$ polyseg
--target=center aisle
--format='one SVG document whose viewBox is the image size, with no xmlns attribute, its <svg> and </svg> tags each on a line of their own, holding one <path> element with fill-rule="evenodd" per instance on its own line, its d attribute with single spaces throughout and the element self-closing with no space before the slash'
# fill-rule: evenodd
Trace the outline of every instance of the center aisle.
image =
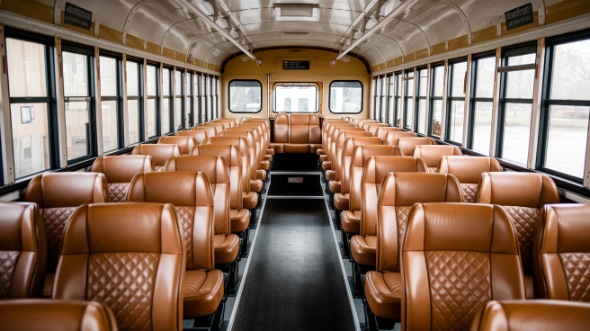
<svg viewBox="0 0 590 331">
<path fill-rule="evenodd" d="M 248 273 L 232 330 L 356 330 L 340 264 L 324 200 L 320 199 L 273 199 L 269 197 L 266 202 L 265 209 Z"/>
</svg>

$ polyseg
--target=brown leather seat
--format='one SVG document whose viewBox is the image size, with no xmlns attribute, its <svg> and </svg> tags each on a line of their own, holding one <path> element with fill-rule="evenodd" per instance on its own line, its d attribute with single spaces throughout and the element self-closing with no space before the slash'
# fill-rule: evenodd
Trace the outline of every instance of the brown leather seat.
<svg viewBox="0 0 590 331">
<path fill-rule="evenodd" d="M 193 318 L 212 314 L 217 310 L 224 294 L 224 286 L 223 273 L 219 270 L 214 270 L 215 265 L 214 254 L 214 228 L 213 199 L 207 178 L 204 174 L 193 172 L 161 172 L 157 173 L 142 174 L 135 177 L 131 186 L 128 201 L 133 202 L 168 203 L 173 205 L 183 238 L 185 243 L 187 256 L 185 269 L 186 273 L 181 293 L 184 298 L 184 316 Z"/>
<path fill-rule="evenodd" d="M 43 290 L 47 255 L 47 247 L 41 212 L 35 203 L 0 202 L 0 254 L 2 262 L 0 269 L 0 299 L 10 299 L 39 297 L 43 296 Z M 0 325 L 4 322 L 0 316 Z"/>
<path fill-rule="evenodd" d="M 116 318 L 110 308 L 106 305 L 99 302 L 93 301 L 25 299 L 18 300 L 0 301 L 0 323 L 4 330 L 40 330 L 83 331 L 117 331 L 118 329 Z"/>
<path fill-rule="evenodd" d="M 237 147 L 242 159 L 242 163 L 246 164 L 248 175 L 248 184 L 242 187 L 247 191 L 257 193 L 261 191 L 264 184 L 261 180 L 256 178 L 256 162 L 250 162 L 250 152 L 245 138 L 237 137 L 227 137 L 217 137 L 209 138 L 204 144 L 218 144 L 225 145 L 229 144 Z M 244 200 L 244 204 L 245 208 L 250 209 L 254 208 L 258 201 L 258 193 L 253 196 L 256 202 L 251 208 L 252 199 L 249 201 Z"/>
<path fill-rule="evenodd" d="M 414 150 L 416 146 L 423 145 L 436 145 L 436 141 L 434 139 L 426 137 L 399 137 L 397 146 L 401 149 L 403 155 L 410 156 L 414 154 Z"/>
<path fill-rule="evenodd" d="M 402 282 L 399 258 L 410 212 L 414 203 L 445 202 L 462 202 L 460 187 L 455 177 L 451 175 L 426 173 L 402 173 L 398 172 L 388 174 L 384 179 L 380 195 L 376 196 L 373 188 L 368 188 L 371 200 L 378 200 L 377 206 L 374 210 L 363 212 L 361 223 L 360 235 L 352 237 L 351 248 L 355 262 L 363 265 L 376 266 L 376 270 L 367 272 L 364 289 L 368 305 L 375 316 L 386 318 L 399 321 L 401 314 L 401 294 Z"/>
<path fill-rule="evenodd" d="M 185 130 L 176 132 L 175 136 L 188 136 L 193 137 L 194 140 L 197 146 L 201 144 L 206 140 L 208 139 L 208 136 L 205 130 L 199 128 L 195 128 L 190 130 Z"/>
<path fill-rule="evenodd" d="M 315 114 L 280 114 L 275 118 L 273 141 L 271 145 L 277 153 L 311 153 L 316 154 L 316 150 L 321 148 L 321 130 L 319 117 Z"/>
<path fill-rule="evenodd" d="M 394 156 L 376 156 L 371 157 L 367 160 L 362 178 L 365 178 L 365 183 L 371 182 L 375 185 L 375 189 L 380 189 L 383 180 L 388 173 L 393 172 L 426 172 L 426 166 L 423 160 L 412 157 Z M 360 234 L 360 225 L 362 214 L 362 203 L 361 199 L 366 199 L 360 192 L 360 205 L 351 204 L 351 210 L 345 210 L 340 214 L 341 226 L 344 231 L 349 234 Z M 373 202 L 376 210 L 378 192 Z M 362 184 L 363 179 L 360 180 Z"/>
<path fill-rule="evenodd" d="M 376 135 L 378 128 L 383 127 L 388 127 L 390 126 L 386 123 L 377 122 L 375 123 L 370 123 L 366 125 L 364 129 L 368 132 L 370 132 L 373 136 L 377 136 Z"/>
<path fill-rule="evenodd" d="M 363 136 L 370 137 L 371 135 L 362 129 L 357 127 L 339 126 L 334 126 L 332 132 L 328 138 L 327 144 L 327 157 L 325 161 L 321 165 L 327 180 L 335 180 L 336 172 L 337 146 L 337 140 L 339 136 L 342 132 L 361 132 L 356 136 Z"/>
<path fill-rule="evenodd" d="M 361 146 L 378 145 L 382 145 L 383 141 L 379 138 L 373 137 L 351 137 L 346 140 L 342 150 L 340 164 L 339 168 L 340 174 L 341 182 L 340 189 L 338 192 L 334 192 L 333 203 L 334 207 L 338 210 L 349 210 L 350 170 L 353 153 L 356 147 Z"/>
<path fill-rule="evenodd" d="M 452 145 L 419 145 L 415 147 L 413 155 L 415 157 L 423 159 L 428 167 L 427 172 L 431 172 L 434 173 L 439 172 L 440 163 L 443 156 L 461 156 L 462 154 L 461 150 L 459 147 Z"/>
<path fill-rule="evenodd" d="M 133 155 L 148 155 L 152 157 L 153 164 L 156 171 L 160 171 L 168 159 L 168 158 L 180 155 L 180 151 L 178 145 L 174 144 L 141 144 L 134 147 L 131 153 Z"/>
<path fill-rule="evenodd" d="M 158 144 L 174 144 L 178 145 L 179 149 L 180 155 L 189 155 L 193 148 L 197 144 L 195 140 L 192 136 L 176 135 L 174 136 L 163 136 L 158 139 Z"/>
<path fill-rule="evenodd" d="M 214 128 L 214 134 L 209 136 L 216 136 L 220 134 L 225 130 L 224 125 L 223 123 L 215 122 L 208 122 L 203 124 L 203 126 L 207 127 L 211 127 Z"/>
<path fill-rule="evenodd" d="M 119 204 L 94 204 L 81 206 L 72 214 L 70 222 L 66 228 L 55 279 L 53 299 L 99 301 L 110 307 L 114 314 L 121 330 L 137 330 L 141 329 L 162 330 L 180 330 L 182 326 L 182 288 L 186 258 L 185 244 L 182 238 L 174 209 L 170 204 L 141 203 L 123 203 Z M 139 175 L 146 176 L 154 173 Z"/>
<path fill-rule="evenodd" d="M 226 131 L 223 135 L 232 136 L 227 133 L 232 132 L 240 132 L 251 133 L 253 137 L 253 140 L 256 146 L 256 151 L 258 156 L 259 164 L 259 169 L 263 170 L 266 173 L 270 168 L 270 163 L 272 160 L 272 156 L 266 154 L 266 150 L 267 150 L 265 138 L 263 136 L 262 126 L 258 124 L 243 124 Z"/>
<path fill-rule="evenodd" d="M 220 132 L 218 132 L 218 126 L 213 126 L 201 125 L 194 128 L 204 130 L 206 133 L 208 138 L 210 138 L 218 136 Z"/>
<path fill-rule="evenodd" d="M 274 130 L 271 144 L 271 148 L 273 148 L 276 153 L 284 153 L 284 144 L 289 143 L 289 119 L 288 114 L 284 113 L 279 113 L 276 117 L 274 121 Z"/>
<path fill-rule="evenodd" d="M 102 173 L 66 172 L 62 173 L 43 173 L 33 178 L 29 183 L 23 200 L 36 203 L 41 211 L 47 242 L 47 260 L 43 295 L 47 297 L 51 296 L 56 268 L 62 241 L 64 230 L 69 221 L 70 215 L 82 204 L 108 202 L 108 192 L 106 178 Z"/>
<path fill-rule="evenodd" d="M 322 146 L 315 151 L 318 156 L 318 161 L 321 166 L 322 162 L 327 160 L 327 154 L 329 142 L 328 143 L 328 138 L 335 126 L 339 126 L 355 127 L 349 123 L 342 119 L 327 119 L 323 118 L 321 136 Z"/>
<path fill-rule="evenodd" d="M 202 155 L 200 156 L 181 156 L 169 159 L 165 167 L 165 171 L 186 171 L 201 172 L 206 175 L 212 192 L 214 204 L 215 242 L 215 263 L 222 264 L 234 262 L 238 256 L 239 246 L 239 241 L 237 236 L 231 233 L 231 225 L 229 216 L 230 188 L 229 170 L 224 158 L 217 156 Z"/>
<path fill-rule="evenodd" d="M 399 139 L 403 137 L 416 137 L 416 133 L 409 131 L 398 131 L 400 130 L 396 131 L 388 132 L 385 137 L 385 144 L 391 145 L 394 146 L 398 146 L 399 142 Z"/>
<path fill-rule="evenodd" d="M 333 193 L 340 192 L 342 183 L 342 157 L 344 150 L 344 146 L 347 139 L 354 137 L 372 137 L 371 133 L 364 131 L 355 131 L 341 130 L 338 135 L 336 139 L 332 144 L 332 167 L 330 172 L 328 169 L 325 173 L 328 183 L 329 190 Z M 332 176 L 331 171 L 334 173 Z"/>
<path fill-rule="evenodd" d="M 198 146 L 193 149 L 192 155 L 200 155 L 219 156 L 225 159 L 229 170 L 230 182 L 230 214 L 231 232 L 237 234 L 240 238 L 240 245 L 243 255 L 247 254 L 249 241 L 249 230 L 251 218 L 249 210 L 243 207 L 243 190 L 242 186 L 244 182 L 242 176 L 248 173 L 243 173 L 244 169 L 241 160 L 241 158 L 236 146 L 232 145 L 224 145 L 208 144 L 206 145 Z"/>
<path fill-rule="evenodd" d="M 126 197 L 129 185 L 134 176 L 139 173 L 145 173 L 154 171 L 151 156 L 147 155 L 116 155 L 114 156 L 101 156 L 95 159 L 90 171 L 104 174 L 107 181 L 107 186 L 109 194 L 110 202 L 122 202 L 126 201 Z"/>
<path fill-rule="evenodd" d="M 270 121 L 266 118 L 251 118 L 245 117 L 247 118 L 242 118 L 242 120 L 240 124 L 250 124 L 254 123 L 261 124 L 263 127 L 264 135 L 266 138 L 267 143 L 266 144 L 266 154 L 269 155 L 274 156 L 275 152 L 273 148 L 272 149 L 270 145 L 271 141 L 271 130 Z"/>
<path fill-rule="evenodd" d="M 416 204 L 410 214 L 401 255 L 401 268 L 404 287 L 402 303 L 402 325 L 405 330 L 464 330 L 468 329 L 476 313 L 480 309 L 490 300 L 524 299 L 525 295 L 522 272 L 516 235 L 506 213 L 500 206 L 482 204 L 440 203 Z"/>
<path fill-rule="evenodd" d="M 471 331 L 523 331 L 554 330 L 583 331 L 588 330 L 590 323 L 590 305 L 586 304 L 553 300 L 537 300 L 533 301 L 511 300 L 505 300 L 503 301 L 489 301 L 485 306 L 475 317 L 471 326 Z"/>
<path fill-rule="evenodd" d="M 536 297 L 563 300 L 577 301 L 590 303 L 590 279 L 588 275 L 590 271 L 590 224 L 587 219 L 590 214 L 590 205 L 580 204 L 562 204 L 560 205 L 546 205 L 541 216 L 535 241 L 533 265 L 534 269 L 535 291 Z M 568 329 L 566 326 L 560 329 Z"/>
<path fill-rule="evenodd" d="M 461 156 L 443 156 L 441 160 L 439 171 L 441 173 L 449 173 L 454 175 L 459 181 L 463 194 L 463 198 L 465 202 L 475 202 L 481 176 L 482 173 L 487 172 L 500 172 L 502 169 L 499 163 L 495 158 L 491 157 Z"/>
<path fill-rule="evenodd" d="M 228 130 L 222 133 L 221 136 L 226 137 L 235 137 L 244 138 L 246 142 L 250 152 L 249 157 L 249 161 L 251 165 L 251 168 L 255 169 L 255 173 L 256 179 L 261 180 L 265 180 L 267 176 L 267 171 L 263 168 L 266 167 L 266 161 L 263 166 L 261 151 L 261 142 L 256 140 L 254 134 L 251 130 L 239 130 L 231 129 L 233 130 Z"/>
<path fill-rule="evenodd" d="M 546 175 L 533 173 L 500 172 L 482 173 L 477 199 L 477 203 L 488 203 L 501 205 L 506 211 L 517 232 L 520 254 L 524 272 L 527 298 L 534 298 L 533 272 L 532 267 L 533 262 L 533 243 L 540 216 L 540 212 L 545 204 L 559 203 L 560 199 L 554 182 Z"/>
<path fill-rule="evenodd" d="M 388 133 L 394 131 L 400 132 L 401 130 L 401 128 L 397 127 L 381 126 L 379 128 L 378 126 L 374 135 L 375 136 L 380 138 L 384 140 L 385 141 Z"/>
<path fill-rule="evenodd" d="M 274 151 L 270 149 L 270 132 L 266 130 L 266 128 L 262 122 L 248 122 L 242 123 L 234 128 L 240 130 L 254 130 L 256 133 L 254 138 L 261 140 L 261 150 L 262 160 L 265 160 L 269 162 L 272 162 Z M 258 138 L 256 136 L 257 133 Z"/>
</svg>

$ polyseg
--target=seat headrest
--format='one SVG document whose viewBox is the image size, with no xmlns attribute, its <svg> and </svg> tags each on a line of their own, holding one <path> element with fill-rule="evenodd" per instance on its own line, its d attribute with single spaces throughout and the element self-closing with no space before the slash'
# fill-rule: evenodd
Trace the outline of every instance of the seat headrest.
<svg viewBox="0 0 590 331">
<path fill-rule="evenodd" d="M 484 204 L 447 203 L 419 203 L 414 206 L 410 215 L 404 244 L 403 251 L 462 251 L 499 253 L 517 255 L 519 251 L 515 231 L 505 211 L 499 206 Z"/>
<path fill-rule="evenodd" d="M 432 138 L 424 137 L 400 137 L 397 144 L 402 151 L 404 155 L 413 155 L 415 147 L 419 145 L 436 145 L 436 141 Z"/>
<path fill-rule="evenodd" d="M 179 148 L 180 154 L 189 154 L 192 149 L 196 144 L 195 139 L 191 136 L 186 136 L 178 135 L 176 136 L 164 136 L 159 138 L 158 144 L 177 144 Z"/>
<path fill-rule="evenodd" d="M 480 180 L 477 201 L 481 203 L 489 203 L 510 206 L 517 206 L 535 208 L 539 208 L 546 204 L 553 203 L 559 203 L 560 200 L 556 185 L 547 175 L 535 173 L 497 172 L 491 172 L 487 173 L 483 173 Z"/>
<path fill-rule="evenodd" d="M 167 160 L 171 157 L 180 155 L 180 150 L 178 144 L 141 144 L 134 147 L 131 154 L 134 155 L 151 155 L 152 159 L 155 166 L 160 166 L 164 165 Z"/>
<path fill-rule="evenodd" d="M 37 252 L 42 248 L 38 246 L 38 237 L 44 233 L 37 233 L 38 227 L 37 222 L 41 222 L 40 212 L 36 204 L 31 202 L 0 202 L 0 250 L 9 251 L 32 251 Z"/>
<path fill-rule="evenodd" d="M 496 172 L 503 171 L 499 163 L 495 158 L 491 157 L 461 156 L 443 156 L 441 160 L 439 171 L 441 173 L 450 173 L 456 176 L 461 183 L 477 183 L 480 181 L 482 173 L 487 172 Z"/>
<path fill-rule="evenodd" d="M 176 206 L 213 206 L 213 200 L 208 179 L 203 173 L 179 171 L 177 172 L 155 172 L 136 175 L 130 185 L 126 201 L 135 202 L 171 203 Z"/>
<path fill-rule="evenodd" d="M 182 156 L 170 158 L 164 167 L 164 171 L 186 171 L 201 172 L 205 174 L 210 184 L 214 184 L 229 183 L 229 172 L 227 164 L 224 158 L 222 157 L 210 155 L 194 155 L 190 156 Z"/>
<path fill-rule="evenodd" d="M 238 150 L 236 146 L 232 145 L 210 144 L 195 147 L 190 155 L 200 155 L 219 156 L 224 158 L 228 166 L 231 167 L 240 166 L 241 158 Z"/>
<path fill-rule="evenodd" d="M 62 247 L 61 255 L 70 255 L 94 253 L 119 252 L 141 252 L 171 254 L 183 254 L 183 244 L 177 223 L 175 212 L 171 204 L 149 203 L 130 203 L 106 204 L 93 204 L 80 206 L 72 215 L 70 221 L 66 227 Z"/>
<path fill-rule="evenodd" d="M 541 239 L 541 253 L 590 253 L 590 247 L 588 243 L 588 238 L 590 238 L 590 223 L 587 218 L 590 214 L 590 205 L 582 204 L 551 204 L 544 207 L 544 224 L 542 228 Z"/>
<path fill-rule="evenodd" d="M 372 156 L 383 156 L 387 155 L 392 156 L 400 155 L 397 147 L 389 145 L 358 145 L 360 146 L 355 146 L 351 162 L 351 166 L 356 167 L 364 167 L 367 159 Z"/>
<path fill-rule="evenodd" d="M 350 137 L 345 140 L 343 151 L 343 155 L 352 155 L 354 151 L 355 147 L 359 146 L 370 145 L 382 145 L 383 143 L 382 139 L 375 137 Z"/>
<path fill-rule="evenodd" d="M 423 203 L 438 202 L 463 202 L 460 186 L 458 182 L 453 175 L 434 173 L 417 173 L 389 173 L 384 179 L 379 200 L 379 205 L 402 206 L 411 206 L 415 203 L 419 202 Z"/>
<path fill-rule="evenodd" d="M 35 177 L 30 181 L 25 194 L 24 200 L 37 203 L 40 208 L 76 207 L 83 204 L 102 202 L 108 201 L 108 193 L 106 177 L 102 173 L 80 172 L 65 172 L 61 173 L 43 173 Z"/>
<path fill-rule="evenodd" d="M 176 135 L 179 136 L 192 136 L 197 144 L 202 144 L 208 137 L 207 132 L 204 130 L 200 128 L 193 128 L 193 129 L 182 131 L 177 132 Z"/>
<path fill-rule="evenodd" d="M 385 178 L 385 176 L 391 172 L 426 172 L 426 166 L 423 160 L 412 157 L 404 156 L 373 156 L 368 159 L 365 165 L 365 168 L 363 176 L 363 181 L 371 180 L 372 182 L 379 183 Z"/>
<path fill-rule="evenodd" d="M 149 172 L 153 171 L 152 158 L 148 155 L 118 155 L 114 156 L 101 156 L 96 159 L 93 164 L 90 171 L 95 172 L 103 173 L 106 177 L 108 183 L 117 183 L 130 182 L 131 180 L 136 174 L 141 173 Z"/>
<path fill-rule="evenodd" d="M 386 134 L 385 139 L 386 144 L 394 146 L 397 146 L 399 142 L 399 139 L 403 137 L 416 137 L 416 133 L 409 131 L 391 131 Z"/>
<path fill-rule="evenodd" d="M 442 156 L 449 155 L 462 155 L 461 150 L 457 146 L 451 145 L 417 145 L 414 150 L 413 156 L 418 158 L 422 158 L 429 167 L 439 167 L 441 160 Z"/>
</svg>

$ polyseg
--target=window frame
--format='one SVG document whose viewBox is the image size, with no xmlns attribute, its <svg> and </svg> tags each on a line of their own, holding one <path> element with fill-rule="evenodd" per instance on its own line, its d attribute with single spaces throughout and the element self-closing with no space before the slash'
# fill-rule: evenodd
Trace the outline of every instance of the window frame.
<svg viewBox="0 0 590 331">
<path fill-rule="evenodd" d="M 462 142 L 465 137 L 463 137 L 463 129 L 464 123 L 462 126 L 461 137 L 462 135 L 462 141 L 455 141 L 450 138 L 451 133 L 452 109 L 452 105 L 453 101 L 463 101 L 464 104 L 467 96 L 466 86 L 467 82 L 468 62 L 468 58 L 466 57 L 456 59 L 450 60 L 449 59 L 446 80 L 446 88 L 445 92 L 446 96 L 445 113 L 445 125 L 444 140 L 449 143 L 460 147 L 462 146 Z M 464 92 L 462 97 L 453 96 L 452 91 L 454 78 L 455 80 L 453 66 L 457 64 L 464 62 L 466 66 L 466 70 L 463 79 L 463 92 Z M 465 115 L 465 108 L 463 112 Z"/>
<path fill-rule="evenodd" d="M 117 116 L 116 120 L 117 122 L 117 147 L 113 150 L 105 151 L 110 152 L 123 148 L 125 145 L 125 129 L 123 123 L 124 110 L 123 97 L 123 72 L 122 55 L 115 53 L 101 50 L 99 53 L 99 62 L 101 57 L 107 57 L 115 60 L 116 66 L 116 96 L 103 96 L 101 87 L 101 104 L 103 100 L 110 101 L 115 101 L 117 108 L 116 112 Z M 105 152 L 104 149 L 104 144 L 103 147 L 103 152 Z"/>
<path fill-rule="evenodd" d="M 428 105 L 430 82 L 430 73 L 428 67 L 424 66 L 416 68 L 415 72 L 418 79 L 414 78 L 415 80 L 415 91 L 416 95 L 414 97 L 414 130 L 417 134 L 426 136 L 428 134 L 427 119 L 429 115 L 428 112 Z M 420 104 L 420 100 L 424 100 L 424 118 L 422 119 L 424 127 L 424 132 L 419 132 L 420 122 L 419 124 Z M 423 70 L 426 74 L 425 83 L 426 86 L 424 95 L 421 95 L 420 92 L 422 77 L 420 74 Z"/>
<path fill-rule="evenodd" d="M 272 88 L 273 104 L 273 108 L 272 112 L 276 114 L 280 113 L 299 114 L 318 114 L 320 111 L 320 99 L 321 93 L 320 84 L 316 82 L 293 82 L 275 82 Z M 279 86 L 314 86 L 316 89 L 316 103 L 314 106 L 316 110 L 312 112 L 278 112 L 276 106 L 276 88 Z"/>
<path fill-rule="evenodd" d="M 255 79 L 233 79 L 228 82 L 228 94 L 227 99 L 228 109 L 231 113 L 242 114 L 254 114 L 262 112 L 263 104 L 262 100 L 263 101 L 262 97 L 263 91 L 262 84 L 259 80 Z M 260 101 L 261 99 L 259 110 L 250 112 L 246 111 L 240 111 L 232 110 L 231 105 L 231 94 L 232 96 L 231 89 L 231 85 L 235 82 L 253 82 L 257 83 L 260 87 Z"/>
<path fill-rule="evenodd" d="M 151 136 L 148 135 L 149 128 L 147 126 L 145 129 L 146 134 L 144 137 L 147 135 L 147 139 L 150 140 L 156 138 L 160 136 L 161 128 L 160 103 L 161 88 L 160 79 L 161 75 L 160 66 L 158 63 L 147 61 L 145 70 L 146 74 L 144 79 L 146 83 L 146 92 L 145 100 L 149 103 L 150 100 L 155 100 L 155 107 L 154 111 L 155 121 L 155 135 Z M 155 69 L 155 95 L 149 95 L 149 82 L 147 82 L 148 76 L 148 71 L 151 66 Z M 148 105 L 146 105 L 145 109 L 147 113 Z M 146 118 L 148 114 L 144 113 Z"/>
<path fill-rule="evenodd" d="M 361 90 L 360 110 L 357 112 L 335 112 L 331 109 L 331 105 L 328 101 L 328 109 L 330 113 L 335 114 L 358 114 L 362 113 L 363 109 L 363 100 L 362 96 L 364 95 L 364 86 L 360 80 L 332 80 L 329 85 L 329 90 L 328 97 L 329 102 L 331 99 L 332 89 L 332 84 L 334 83 L 345 82 L 358 82 L 360 86 Z"/>
<path fill-rule="evenodd" d="M 476 118 L 476 104 L 479 102 L 490 102 L 492 109 L 492 117 L 490 127 L 490 137 L 489 146 L 493 146 L 493 135 L 492 131 L 494 126 L 493 123 L 493 112 L 495 93 L 493 85 L 492 88 L 492 97 L 479 97 L 476 95 L 477 89 L 477 82 L 478 74 L 477 65 L 479 60 L 491 58 L 494 59 L 494 75 L 497 75 L 496 54 L 494 50 L 489 52 L 484 52 L 473 55 L 471 63 L 471 75 L 469 91 L 469 113 L 467 127 L 467 148 L 478 154 L 482 152 L 473 149 Z M 485 155 L 490 155 L 489 148 Z"/>
<path fill-rule="evenodd" d="M 430 89 L 428 95 L 429 95 L 429 99 L 427 103 L 428 120 L 427 123 L 427 136 L 435 139 L 442 140 L 444 137 L 444 133 L 442 132 L 443 122 L 443 114 L 446 108 L 444 102 L 445 91 L 444 87 L 445 81 L 445 67 L 444 63 L 435 63 L 431 65 L 430 69 L 430 73 L 429 85 Z M 440 128 L 440 134 L 436 136 L 433 132 L 433 122 L 434 104 L 436 101 L 440 101 L 441 107 L 441 113 L 440 115 L 441 119 L 439 124 Z M 436 73 L 437 68 L 442 68 L 442 87 L 442 96 L 435 96 L 435 84 L 437 76 Z"/>
<path fill-rule="evenodd" d="M 408 117 L 409 112 L 412 112 L 412 115 L 415 115 L 415 100 L 416 84 L 415 77 L 416 73 L 415 68 L 411 68 L 411 70 L 405 70 L 402 79 L 404 83 L 402 88 L 403 90 L 403 104 L 402 125 L 402 129 L 411 131 L 415 132 L 415 116 L 412 117 L 411 121 L 408 121 Z M 408 95 L 408 80 L 412 80 L 412 94 L 410 98 Z M 409 108 L 408 102 L 411 98 L 412 104 Z M 409 76 L 411 72 L 411 77 Z"/>
<path fill-rule="evenodd" d="M 145 71 L 143 59 L 135 58 L 127 56 L 125 60 L 125 70 L 124 74 L 127 75 L 127 67 L 129 62 L 132 62 L 136 64 L 138 69 L 137 75 L 138 85 L 138 96 L 130 96 L 125 89 L 125 96 L 127 100 L 127 103 L 131 100 L 138 100 L 138 110 L 139 116 L 138 121 L 139 129 L 138 127 L 139 138 L 139 142 L 126 142 L 127 146 L 138 144 L 144 141 L 146 136 L 145 117 L 145 104 L 144 97 L 148 97 L 144 93 L 144 89 L 145 85 L 144 76 Z M 129 77 L 125 76 L 126 78 L 125 82 L 125 86 L 127 87 Z M 127 104 L 125 109 L 128 114 L 128 104 Z"/>
</svg>

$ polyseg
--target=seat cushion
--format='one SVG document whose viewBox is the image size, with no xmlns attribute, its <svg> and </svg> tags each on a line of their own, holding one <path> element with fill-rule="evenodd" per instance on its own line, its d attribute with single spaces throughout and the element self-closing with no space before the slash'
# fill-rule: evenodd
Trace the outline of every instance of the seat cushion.
<svg viewBox="0 0 590 331">
<path fill-rule="evenodd" d="M 351 238 L 350 243 L 350 247 L 353 259 L 356 263 L 367 266 L 376 266 L 376 256 L 377 236 L 366 236 L 356 235 Z"/>
<path fill-rule="evenodd" d="M 244 209 L 255 209 L 258 203 L 258 194 L 255 192 L 248 192 L 242 194 L 243 205 Z"/>
<path fill-rule="evenodd" d="M 284 153 L 284 144 L 282 143 L 271 143 L 270 146 L 271 149 L 274 150 L 274 153 Z"/>
<path fill-rule="evenodd" d="M 259 180 L 265 180 L 267 175 L 266 170 L 258 169 L 260 170 L 256 170 L 256 179 Z"/>
<path fill-rule="evenodd" d="M 316 154 L 317 154 L 317 150 L 321 148 L 323 146 L 320 144 L 310 144 L 309 147 L 309 153 Z"/>
<path fill-rule="evenodd" d="M 310 145 L 308 144 L 285 144 L 284 147 L 284 152 L 287 153 L 309 153 L 310 149 Z"/>
<path fill-rule="evenodd" d="M 349 209 L 349 194 L 344 194 L 340 192 L 338 192 L 334 194 L 333 203 L 335 208 L 340 211 Z"/>
<path fill-rule="evenodd" d="M 330 192 L 335 193 L 341 192 L 341 185 L 342 185 L 341 181 L 331 180 L 330 180 L 328 185 Z"/>
<path fill-rule="evenodd" d="M 323 168 L 323 164 L 326 160 L 327 162 L 327 155 L 325 154 L 321 154 L 323 155 L 319 155 L 318 158 L 319 163 L 322 165 L 322 170 Z"/>
<path fill-rule="evenodd" d="M 356 211 L 344 210 L 340 215 L 340 219 L 342 228 L 345 232 L 350 233 L 356 234 L 360 233 L 360 227 L 361 211 Z"/>
<path fill-rule="evenodd" d="M 236 260 L 239 252 L 239 237 L 234 234 L 227 235 L 221 234 L 216 234 L 214 237 L 215 264 L 223 264 L 230 263 Z"/>
<path fill-rule="evenodd" d="M 375 271 L 369 271 L 366 273 L 364 290 L 366 299 L 373 314 L 377 316 L 394 320 L 399 321 L 401 317 L 402 278 L 400 273 L 394 272 L 387 272 L 383 273 Z"/>
<path fill-rule="evenodd" d="M 270 160 L 264 160 L 260 162 L 260 166 L 262 170 L 267 171 L 270 169 Z M 266 174 L 265 175 L 266 177 Z"/>
<path fill-rule="evenodd" d="M 316 150 L 316 155 L 321 156 L 319 155 L 324 155 L 326 154 L 326 150 L 324 148 L 320 148 Z"/>
<path fill-rule="evenodd" d="M 331 181 L 335 180 L 336 178 L 336 172 L 333 170 L 327 169 L 329 170 L 325 170 L 325 176 L 326 180 Z"/>
<path fill-rule="evenodd" d="M 266 154 L 269 155 L 274 156 L 275 154 L 275 150 L 272 148 L 267 148 L 266 150 Z"/>
<path fill-rule="evenodd" d="M 250 191 L 258 193 L 262 190 L 263 186 L 263 184 L 262 180 L 258 179 L 254 180 L 250 180 Z"/>
<path fill-rule="evenodd" d="M 223 272 L 220 270 L 187 270 L 185 274 L 183 285 L 184 313 L 184 318 L 193 318 L 212 314 L 218 307 L 224 295 L 224 283 Z"/>
<path fill-rule="evenodd" d="M 249 210 L 245 209 L 230 209 L 230 213 L 231 231 L 233 233 L 239 233 L 245 231 L 248 227 L 250 223 L 250 214 Z"/>
<path fill-rule="evenodd" d="M 325 160 L 321 162 L 321 166 L 322 170 L 326 173 L 326 177 L 328 171 L 331 171 L 331 165 L 332 165 L 331 161 L 327 161 L 327 155 Z M 335 176 L 335 173 L 334 174 Z"/>
</svg>

